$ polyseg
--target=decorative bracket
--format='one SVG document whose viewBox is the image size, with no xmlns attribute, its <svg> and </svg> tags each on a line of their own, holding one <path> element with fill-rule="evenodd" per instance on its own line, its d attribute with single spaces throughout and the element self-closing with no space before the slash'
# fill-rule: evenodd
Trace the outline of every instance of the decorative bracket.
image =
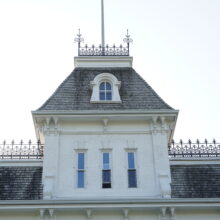
<svg viewBox="0 0 220 220">
<path fill-rule="evenodd" d="M 56 219 L 55 218 L 55 210 L 53 209 L 40 209 L 39 219 L 41 220 L 48 219 L 48 216 L 50 220 Z"/>
<path fill-rule="evenodd" d="M 161 208 L 160 213 L 160 220 L 166 220 L 166 215 L 167 209 L 168 208 L 165 207 Z"/>
<path fill-rule="evenodd" d="M 109 119 L 106 118 L 102 120 L 103 122 L 103 130 L 104 132 L 107 131 L 107 127 L 108 125 Z"/>
<path fill-rule="evenodd" d="M 128 220 L 129 218 L 129 209 L 123 209 L 124 220 Z"/>
<path fill-rule="evenodd" d="M 59 126 L 59 121 L 57 117 L 48 117 L 46 118 L 45 118 L 44 133 L 45 131 L 46 135 L 49 135 L 54 134 L 56 136 L 58 135 L 60 131 Z"/>
<path fill-rule="evenodd" d="M 39 218 L 39 220 L 43 220 L 45 212 L 45 209 L 40 209 Z"/>
<path fill-rule="evenodd" d="M 86 209 L 86 216 L 88 220 L 90 220 L 92 216 L 92 210 L 90 209 Z"/>
<path fill-rule="evenodd" d="M 171 214 L 170 218 L 171 220 L 175 220 L 175 208 L 171 207 L 173 208 L 170 208 L 170 216 Z"/>
<path fill-rule="evenodd" d="M 54 219 L 55 216 L 54 215 L 55 212 L 54 209 L 50 209 L 48 210 L 49 212 L 49 216 L 51 220 Z"/>
</svg>

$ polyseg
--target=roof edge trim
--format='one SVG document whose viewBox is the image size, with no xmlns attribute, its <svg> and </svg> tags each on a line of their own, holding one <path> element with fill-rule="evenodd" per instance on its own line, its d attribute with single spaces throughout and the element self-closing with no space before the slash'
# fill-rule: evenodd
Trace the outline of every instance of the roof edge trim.
<svg viewBox="0 0 220 220">
<path fill-rule="evenodd" d="M 114 110 L 105 110 L 107 111 L 99 110 L 90 110 L 72 111 L 52 111 L 42 110 L 32 111 L 32 115 L 65 115 L 77 115 L 94 114 L 132 114 L 173 114 L 178 115 L 179 111 L 180 110 L 166 110 L 168 109 L 162 110 L 163 109 L 159 110 L 124 110 L 120 111 Z"/>
<path fill-rule="evenodd" d="M 96 67 L 103 67 L 107 68 L 112 67 L 129 67 L 131 68 L 133 64 L 133 57 L 111 56 L 102 56 L 98 57 L 84 56 L 77 56 L 79 57 L 74 57 L 74 63 L 75 67 L 91 67 L 89 68 Z"/>
</svg>

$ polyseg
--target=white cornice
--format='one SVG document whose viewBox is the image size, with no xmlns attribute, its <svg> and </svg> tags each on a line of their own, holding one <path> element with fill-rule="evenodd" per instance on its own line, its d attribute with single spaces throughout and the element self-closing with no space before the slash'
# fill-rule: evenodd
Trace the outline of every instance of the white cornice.
<svg viewBox="0 0 220 220">
<path fill-rule="evenodd" d="M 78 210 L 86 209 L 90 208 L 99 210 L 106 209 L 111 208 L 109 209 L 128 208 L 137 208 L 152 209 L 164 207 L 171 207 L 181 209 L 191 209 L 189 210 L 196 209 L 207 208 L 211 209 L 215 208 L 220 209 L 220 199 L 207 199 L 203 198 L 199 199 L 140 199 L 130 198 L 122 199 L 118 198 L 102 200 L 93 200 L 88 198 L 83 200 L 64 200 L 59 199 L 55 200 L 24 200 L 22 201 L 18 200 L 14 200 L 0 201 L 0 211 L 13 210 L 32 210 L 41 208 L 48 209 L 52 208 L 60 210 L 65 209 L 73 209 Z"/>
<path fill-rule="evenodd" d="M 11 167 L 15 166 L 16 167 L 29 166 L 34 167 L 32 166 L 41 167 L 43 164 L 43 160 L 41 159 L 34 159 L 36 160 L 28 159 L 21 159 L 15 160 L 17 159 L 12 159 L 6 160 L 8 159 L 3 159 L 1 160 L 0 161 L 0 167 L 10 166 Z"/>
<path fill-rule="evenodd" d="M 45 111 L 39 110 L 41 111 L 32 111 L 32 114 L 35 115 L 74 115 L 99 115 L 105 115 L 110 114 L 114 115 L 121 114 L 119 115 L 134 114 L 143 114 L 152 115 L 152 116 L 156 114 L 167 115 L 173 114 L 174 115 L 178 115 L 179 110 L 88 110 L 64 111 Z"/>
<path fill-rule="evenodd" d="M 75 67 L 106 67 L 130 67 L 131 69 L 133 61 L 133 57 L 127 56 L 80 56 L 78 57 L 74 57 L 74 61 Z"/>
<path fill-rule="evenodd" d="M 199 157 L 197 158 L 193 157 L 191 158 L 170 158 L 170 165 L 199 165 L 216 164 L 220 164 L 220 158 L 218 157 L 213 157 L 215 158 L 209 157 L 205 158 L 203 157 Z"/>
</svg>

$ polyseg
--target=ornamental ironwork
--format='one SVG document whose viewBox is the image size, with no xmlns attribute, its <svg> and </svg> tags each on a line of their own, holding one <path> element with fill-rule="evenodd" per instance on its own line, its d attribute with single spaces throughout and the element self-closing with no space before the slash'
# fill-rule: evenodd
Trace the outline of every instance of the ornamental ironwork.
<svg viewBox="0 0 220 220">
<path fill-rule="evenodd" d="M 133 41 L 130 37 L 130 36 L 127 29 L 126 39 L 125 37 L 124 39 L 124 43 L 126 43 L 126 47 L 121 44 L 120 46 L 114 46 L 116 45 L 110 46 L 107 44 L 103 46 L 104 45 L 94 46 L 96 45 L 88 46 L 86 43 L 84 47 L 80 44 L 84 42 L 84 38 L 83 40 L 82 35 L 79 28 L 79 32 L 74 40 L 77 44 L 78 42 L 78 56 L 129 56 L 130 54 L 130 43 L 134 42 Z"/>
<path fill-rule="evenodd" d="M 20 141 L 20 143 L 15 143 L 13 140 L 11 143 L 7 144 L 5 140 L 1 145 L 0 143 L 0 159 L 42 159 L 43 157 L 43 150 L 44 146 L 39 141 L 35 144 L 34 144 L 30 141 L 27 143 L 23 143 L 23 141 Z"/>
<path fill-rule="evenodd" d="M 173 141 L 169 144 L 168 149 L 169 157 L 172 158 L 187 158 L 192 157 L 194 158 L 199 157 L 197 158 L 206 157 L 219 157 L 220 155 L 220 143 L 217 143 L 215 139 L 211 142 L 208 142 L 206 138 L 204 142 L 200 142 L 198 139 L 196 142 L 192 142 L 190 139 L 187 143 L 183 143 L 183 142 L 181 139 L 179 143 L 176 143 Z"/>
</svg>

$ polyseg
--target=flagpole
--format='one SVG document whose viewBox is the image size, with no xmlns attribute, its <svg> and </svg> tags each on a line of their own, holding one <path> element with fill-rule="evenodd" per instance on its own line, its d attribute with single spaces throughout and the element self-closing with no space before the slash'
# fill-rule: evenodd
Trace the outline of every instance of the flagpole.
<svg viewBox="0 0 220 220">
<path fill-rule="evenodd" d="M 101 0 L 101 37 L 102 45 L 101 43 L 102 47 L 102 52 L 104 56 L 105 48 L 105 34 L 104 19 L 104 0 Z"/>
</svg>

